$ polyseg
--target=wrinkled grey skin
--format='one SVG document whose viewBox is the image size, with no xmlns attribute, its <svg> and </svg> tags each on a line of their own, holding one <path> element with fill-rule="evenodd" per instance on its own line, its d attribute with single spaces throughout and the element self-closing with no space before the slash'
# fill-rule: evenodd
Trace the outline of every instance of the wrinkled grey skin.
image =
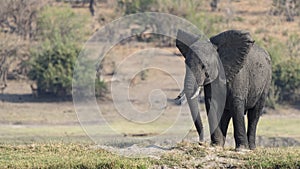
<svg viewBox="0 0 300 169">
<path fill-rule="evenodd" d="M 254 43 L 248 32 L 233 30 L 226 31 L 210 38 L 210 40 L 202 40 L 199 36 L 179 30 L 177 36 L 176 45 L 185 58 L 186 68 L 186 72 L 184 86 L 184 90 L 187 100 L 199 137 L 201 142 L 203 139 L 203 127 L 199 112 L 197 98 L 192 98 L 199 86 L 204 86 L 205 105 L 207 112 L 216 114 L 208 117 L 210 125 L 211 139 L 213 145 L 224 146 L 229 122 L 231 118 L 233 119 L 234 131 L 234 137 L 237 150 L 246 148 L 255 149 L 255 143 L 256 129 L 259 118 L 265 102 L 271 81 L 271 61 L 267 52 L 256 45 Z M 227 90 L 225 96 L 226 100 L 223 112 L 216 112 L 210 111 L 211 107 L 213 84 L 221 84 L 219 78 L 221 71 L 219 63 L 223 64 L 226 78 L 225 86 Z M 248 121 L 247 132 L 245 126 L 244 117 L 247 113 Z M 210 122 L 217 123 L 217 127 L 213 127 Z M 219 58 L 220 63 L 214 58 Z M 219 117 L 222 120 L 215 119 Z"/>
</svg>

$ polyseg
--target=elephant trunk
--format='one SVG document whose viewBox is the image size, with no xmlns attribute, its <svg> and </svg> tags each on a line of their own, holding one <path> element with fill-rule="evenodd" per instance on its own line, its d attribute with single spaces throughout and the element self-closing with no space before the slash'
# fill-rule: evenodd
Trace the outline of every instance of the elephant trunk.
<svg viewBox="0 0 300 169">
<path fill-rule="evenodd" d="M 188 67 L 186 70 L 186 74 L 184 84 L 184 90 L 187 100 L 192 116 L 195 126 L 199 135 L 199 140 L 203 142 L 204 138 L 203 126 L 199 111 L 198 103 L 198 99 L 195 97 L 198 95 L 199 95 L 200 90 L 197 89 L 199 89 L 194 76 L 190 69 Z M 194 96 L 195 94 L 196 96 Z"/>
</svg>

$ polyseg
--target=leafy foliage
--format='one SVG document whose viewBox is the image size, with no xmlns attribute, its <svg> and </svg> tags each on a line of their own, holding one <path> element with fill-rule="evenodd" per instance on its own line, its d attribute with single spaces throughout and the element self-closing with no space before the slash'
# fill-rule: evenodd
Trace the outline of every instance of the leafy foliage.
<svg viewBox="0 0 300 169">
<path fill-rule="evenodd" d="M 39 95 L 43 95 L 47 94 L 59 96 L 70 96 L 72 93 L 72 83 L 74 66 L 81 51 L 78 42 L 82 42 L 84 33 L 84 21 L 68 8 L 61 8 L 47 7 L 40 15 L 38 18 L 39 36 L 42 43 L 36 49 L 32 51 L 33 58 L 30 63 L 31 67 L 29 74 L 29 79 L 37 81 Z M 79 85 L 83 87 L 88 87 L 88 89 L 92 89 L 88 78 L 94 73 L 92 69 L 89 68 L 89 61 L 85 60 L 79 69 L 84 69 L 84 71 L 78 71 L 81 73 L 76 75 L 77 79 L 80 79 Z M 97 80 L 96 87 L 99 97 L 101 95 L 107 90 L 104 82 Z"/>
<path fill-rule="evenodd" d="M 29 73 L 30 80 L 36 80 L 37 82 L 38 90 L 39 94 L 52 94 L 60 96 L 70 95 L 72 88 L 71 89 L 72 83 L 72 75 L 74 64 L 78 55 L 80 51 L 74 44 L 66 43 L 61 42 L 63 41 L 56 41 L 55 45 L 48 42 L 43 43 L 41 51 L 33 53 L 34 55 L 34 59 L 31 64 L 32 68 Z"/>
<path fill-rule="evenodd" d="M 220 32 L 220 27 L 218 24 L 224 21 L 224 18 L 221 16 L 215 16 L 208 14 L 207 14 L 203 12 L 194 12 L 196 13 L 191 13 L 187 16 L 188 20 L 189 20 L 199 28 L 203 33 L 205 35 L 209 37 L 214 35 Z"/>
<path fill-rule="evenodd" d="M 151 9 L 149 8 L 154 4 L 155 0 L 118 0 L 118 3 L 119 7 L 123 8 L 125 14 L 131 14 L 141 12 L 145 12 Z"/>
<path fill-rule="evenodd" d="M 299 66 L 296 65 L 300 62 L 299 56 L 300 52 L 299 44 L 300 40 L 299 35 L 295 33 L 291 33 L 286 43 L 280 42 L 277 38 L 267 37 L 265 41 L 260 41 L 256 42 L 261 46 L 264 46 L 267 50 L 271 57 L 272 63 L 272 83 L 266 104 L 267 106 L 272 108 L 276 108 L 276 104 L 282 102 L 292 102 L 290 103 L 297 102 L 299 99 L 300 82 L 299 75 Z"/>
<path fill-rule="evenodd" d="M 84 36 L 87 32 L 84 27 L 88 20 L 84 19 L 88 17 L 86 16 L 81 16 L 72 11 L 71 8 L 65 7 L 55 7 L 47 6 L 39 13 L 37 23 L 37 30 L 38 40 L 40 41 L 44 41 L 46 40 L 52 42 L 50 43 L 54 43 L 59 40 L 60 41 L 64 43 L 76 43 L 76 41 L 81 42 L 82 42 Z"/>
<path fill-rule="evenodd" d="M 95 81 L 95 96 L 98 97 L 102 97 L 108 92 L 108 88 L 105 82 L 101 80 L 98 78 L 96 78 Z"/>
<path fill-rule="evenodd" d="M 285 101 L 283 100 L 292 101 L 296 101 L 298 96 L 297 92 L 299 91 L 300 87 L 300 60 L 298 59 L 290 59 L 288 60 L 280 63 L 276 65 L 274 70 L 273 73 L 273 79 L 274 83 L 277 87 L 275 92 L 280 95 L 279 96 L 279 101 Z"/>
<path fill-rule="evenodd" d="M 291 57 L 293 58 L 297 57 L 300 58 L 300 38 L 298 34 L 294 33 L 293 33 L 289 36 L 289 40 L 287 42 L 287 47 Z"/>
</svg>

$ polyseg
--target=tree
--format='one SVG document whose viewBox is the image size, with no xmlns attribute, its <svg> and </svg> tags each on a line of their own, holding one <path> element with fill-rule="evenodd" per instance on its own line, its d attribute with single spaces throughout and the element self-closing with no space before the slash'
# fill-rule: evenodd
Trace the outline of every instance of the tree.
<svg viewBox="0 0 300 169">
<path fill-rule="evenodd" d="M 12 64 L 15 65 L 12 71 L 16 73 L 14 76 L 21 74 L 26 74 L 26 69 L 23 61 L 29 60 L 29 52 L 30 46 L 34 40 L 35 36 L 36 28 L 36 19 L 38 11 L 43 7 L 46 1 L 29 0 L 4 0 L 0 2 L 0 39 L 1 37 L 0 46 L 0 83 L 3 89 L 7 86 L 6 81 L 10 69 Z"/>
</svg>

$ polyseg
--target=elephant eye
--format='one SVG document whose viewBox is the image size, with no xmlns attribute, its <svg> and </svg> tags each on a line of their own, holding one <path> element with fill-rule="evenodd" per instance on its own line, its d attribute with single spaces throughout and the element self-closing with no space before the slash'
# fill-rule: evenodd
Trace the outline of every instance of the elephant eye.
<svg viewBox="0 0 300 169">
<path fill-rule="evenodd" d="M 209 75 L 206 71 L 205 74 L 206 78 L 209 78 Z"/>
<path fill-rule="evenodd" d="M 205 65 L 202 65 L 202 69 L 205 69 Z"/>
</svg>

